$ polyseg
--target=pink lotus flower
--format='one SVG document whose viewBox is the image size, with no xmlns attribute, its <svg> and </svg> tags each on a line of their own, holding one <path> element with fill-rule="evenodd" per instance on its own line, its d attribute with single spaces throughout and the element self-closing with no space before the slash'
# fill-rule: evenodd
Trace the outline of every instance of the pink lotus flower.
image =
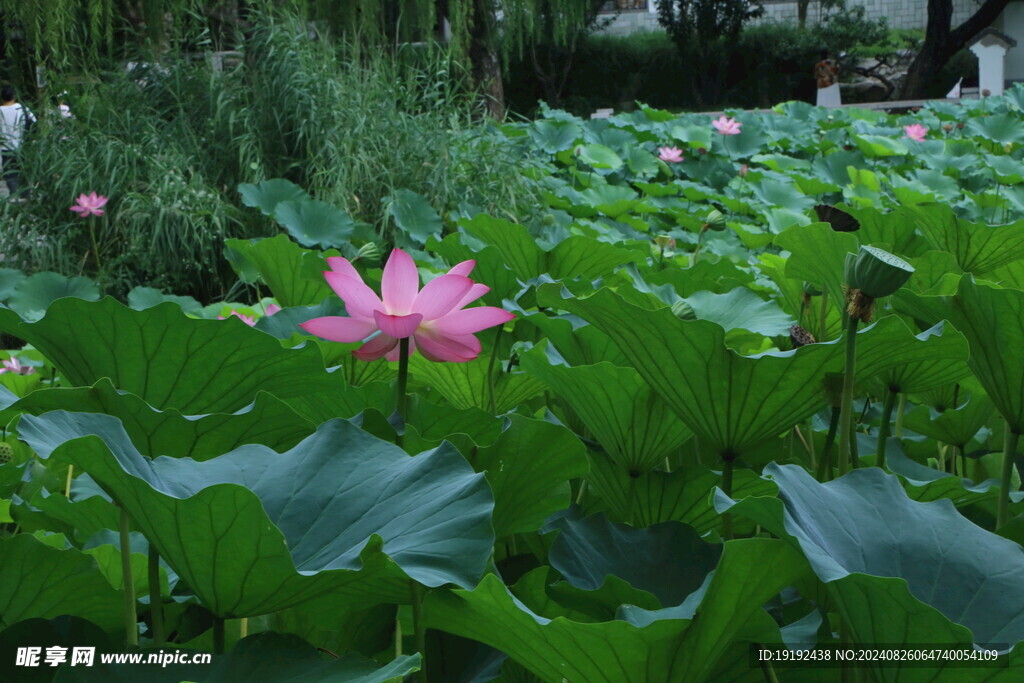
<svg viewBox="0 0 1024 683">
<path fill-rule="evenodd" d="M 104 212 L 102 208 L 108 201 L 108 197 L 98 195 L 95 191 L 88 195 L 82 194 L 77 198 L 77 203 L 70 208 L 70 210 L 77 213 L 82 217 L 86 217 L 90 215 L 102 216 Z"/>
<path fill-rule="evenodd" d="M 744 178 L 748 175 L 749 169 L 747 164 L 743 164 L 740 168 L 738 172 L 739 177 Z"/>
<path fill-rule="evenodd" d="M 906 137 L 918 142 L 924 141 L 927 133 L 929 129 L 920 124 L 914 124 L 905 126 L 905 133 Z"/>
<path fill-rule="evenodd" d="M 402 250 L 394 249 L 384 267 L 380 297 L 367 286 L 349 261 L 340 257 L 327 258 L 331 271 L 324 272 L 327 282 L 345 304 L 350 317 L 330 316 L 315 318 L 299 325 L 309 333 L 331 341 L 346 343 L 362 341 L 377 333 L 352 354 L 365 362 L 383 358 L 398 360 L 400 339 L 410 338 L 409 353 L 418 350 L 426 359 L 437 362 L 466 362 L 475 359 L 482 349 L 475 333 L 511 320 L 516 316 L 499 308 L 486 306 L 467 309 L 463 308 L 487 293 L 490 287 L 472 281 L 468 276 L 476 264 L 473 260 L 462 262 L 419 288 L 419 277 L 414 260 Z"/>
<path fill-rule="evenodd" d="M 9 360 L 3 360 L 2 363 L 3 367 L 0 371 L 0 374 L 11 372 L 15 374 L 27 375 L 35 373 L 35 367 L 27 366 L 22 365 L 17 357 L 11 356 Z"/>
<path fill-rule="evenodd" d="M 255 326 L 256 321 L 254 316 L 247 316 L 243 315 L 237 311 L 232 310 L 228 317 L 234 316 L 239 318 L 241 320 L 246 324 L 251 327 Z M 217 319 L 222 320 L 228 319 L 223 316 L 218 316 Z"/>
<path fill-rule="evenodd" d="M 282 310 L 281 306 L 274 304 L 270 304 L 265 307 L 265 316 L 272 316 L 281 310 Z"/>
<path fill-rule="evenodd" d="M 658 158 L 663 161 L 671 163 L 679 163 L 684 161 L 682 150 L 673 146 L 671 147 L 659 147 L 658 150 L 659 153 Z"/>
<path fill-rule="evenodd" d="M 733 118 L 722 115 L 719 119 L 712 121 L 712 125 L 716 130 L 719 133 L 723 135 L 737 135 L 741 133 L 741 128 L 742 124 L 738 122 Z"/>
</svg>

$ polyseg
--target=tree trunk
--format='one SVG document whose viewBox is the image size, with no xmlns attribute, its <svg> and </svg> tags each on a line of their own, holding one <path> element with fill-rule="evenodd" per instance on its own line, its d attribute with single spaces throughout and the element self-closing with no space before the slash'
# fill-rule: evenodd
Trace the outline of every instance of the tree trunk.
<svg viewBox="0 0 1024 683">
<path fill-rule="evenodd" d="M 470 37 L 469 56 L 472 66 L 472 73 L 474 84 L 485 98 L 488 113 L 496 120 L 502 120 L 505 115 L 505 102 L 502 78 L 502 67 L 496 44 L 495 27 L 496 20 L 494 7 L 491 0 L 473 0 L 473 13 Z"/>
<path fill-rule="evenodd" d="M 798 23 L 800 28 L 805 28 L 807 19 L 810 0 L 797 0 Z"/>
<path fill-rule="evenodd" d="M 928 19 L 925 39 L 921 49 L 911 64 L 901 95 L 902 99 L 916 99 L 925 97 L 927 87 L 940 69 L 944 67 L 951 57 L 966 46 L 968 42 L 997 19 L 1011 0 L 985 0 L 970 18 L 954 30 L 951 26 L 953 11 L 953 0 L 928 0 Z"/>
</svg>

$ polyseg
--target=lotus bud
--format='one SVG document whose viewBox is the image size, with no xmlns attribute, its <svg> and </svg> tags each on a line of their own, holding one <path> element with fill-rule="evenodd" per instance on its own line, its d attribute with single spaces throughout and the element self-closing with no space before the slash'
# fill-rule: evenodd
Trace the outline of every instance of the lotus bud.
<svg viewBox="0 0 1024 683">
<path fill-rule="evenodd" d="M 794 348 L 799 348 L 811 344 L 817 343 L 815 338 L 809 331 L 797 324 L 793 324 L 790 329 L 790 340 Z"/>
<path fill-rule="evenodd" d="M 697 149 L 698 153 L 702 155 L 706 155 L 709 151 L 705 148 L 701 147 Z"/>
<path fill-rule="evenodd" d="M 676 245 L 675 239 L 668 235 L 659 235 L 654 238 L 654 243 L 659 247 L 663 249 L 674 249 Z"/>
<path fill-rule="evenodd" d="M 965 128 L 966 125 L 965 122 L 960 122 L 957 124 L 957 128 L 961 130 Z"/>
<path fill-rule="evenodd" d="M 953 129 L 955 127 L 951 124 L 949 124 L 948 123 L 943 126 L 943 130 L 947 133 L 950 133 Z"/>
<path fill-rule="evenodd" d="M 673 304 L 671 308 L 672 313 L 680 320 L 696 320 L 697 317 L 692 307 L 687 301 L 680 299 Z"/>
<path fill-rule="evenodd" d="M 725 229 L 725 217 L 721 212 L 714 208 L 708 215 L 705 222 L 702 227 L 702 231 L 712 230 L 717 231 L 721 231 Z"/>
<path fill-rule="evenodd" d="M 740 168 L 738 172 L 739 177 L 744 179 L 747 175 L 749 171 L 747 164 L 743 164 Z"/>
<path fill-rule="evenodd" d="M 863 322 L 870 321 L 874 306 L 874 300 L 893 294 L 905 284 L 914 271 L 913 267 L 902 259 L 886 251 L 870 246 L 862 246 L 857 254 L 848 254 L 845 263 L 845 278 L 848 289 L 847 296 L 847 311 L 849 315 Z"/>
<path fill-rule="evenodd" d="M 1013 151 L 1014 147 L 1013 143 L 1007 142 L 1009 143 L 1005 143 L 1003 147 L 1006 154 L 1011 154 Z"/>
<path fill-rule="evenodd" d="M 983 97 L 987 97 L 991 96 L 991 91 L 988 89 L 984 89 L 980 92 Z"/>
<path fill-rule="evenodd" d="M 808 282 L 803 282 L 803 291 L 806 295 L 811 296 L 821 296 L 823 292 L 812 283 Z"/>
<path fill-rule="evenodd" d="M 363 259 L 369 261 L 379 261 L 382 255 L 381 251 L 378 245 L 372 242 L 369 242 L 360 247 L 354 260 Z"/>
</svg>

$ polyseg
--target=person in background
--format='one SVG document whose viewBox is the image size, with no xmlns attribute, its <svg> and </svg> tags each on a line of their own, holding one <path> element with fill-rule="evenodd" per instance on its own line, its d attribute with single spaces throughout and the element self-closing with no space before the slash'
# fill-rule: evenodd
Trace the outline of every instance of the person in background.
<svg viewBox="0 0 1024 683">
<path fill-rule="evenodd" d="M 12 199 L 23 198 L 24 193 L 19 193 L 19 172 L 17 156 L 26 132 L 36 121 L 35 116 L 26 108 L 16 101 L 14 87 L 5 84 L 0 90 L 0 162 L 2 166 L 3 179 L 7 185 L 9 193 Z"/>
<path fill-rule="evenodd" d="M 837 107 L 841 105 L 840 88 L 837 77 L 838 71 L 837 65 L 830 57 L 828 49 L 821 51 L 821 60 L 815 64 L 814 73 L 817 84 L 817 106 L 830 107 Z"/>
</svg>

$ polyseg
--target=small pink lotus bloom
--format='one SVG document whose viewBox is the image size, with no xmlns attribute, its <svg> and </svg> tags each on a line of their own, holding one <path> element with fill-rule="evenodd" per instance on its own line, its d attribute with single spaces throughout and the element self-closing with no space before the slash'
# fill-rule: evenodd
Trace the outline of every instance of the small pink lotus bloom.
<svg viewBox="0 0 1024 683">
<path fill-rule="evenodd" d="M 104 212 L 102 208 L 108 202 L 108 198 L 97 194 L 95 191 L 88 195 L 82 194 L 77 198 L 77 203 L 70 208 L 70 210 L 77 213 L 82 217 L 86 217 L 90 215 L 102 216 Z"/>
<path fill-rule="evenodd" d="M 282 310 L 281 306 L 274 304 L 270 304 L 265 307 L 265 316 L 272 316 L 281 310 Z"/>
<path fill-rule="evenodd" d="M 35 367 L 27 366 L 22 365 L 17 357 L 11 356 L 9 360 L 3 360 L 2 363 L 3 367 L 0 371 L 0 374 L 11 372 L 15 374 L 27 375 L 35 373 Z"/>
<path fill-rule="evenodd" d="M 332 270 L 323 272 L 327 282 L 345 304 L 349 317 L 331 316 L 314 318 L 299 325 L 309 333 L 328 340 L 345 343 L 362 341 L 377 333 L 352 354 L 361 360 L 370 361 L 385 357 L 390 361 L 399 360 L 399 339 L 410 338 L 409 354 L 417 350 L 428 360 L 436 362 L 469 362 L 481 353 L 481 345 L 474 333 L 514 320 L 514 315 L 499 308 L 486 306 L 464 309 L 467 305 L 485 295 L 490 287 L 472 281 L 468 276 L 476 264 L 473 260 L 462 262 L 419 288 L 419 276 L 414 260 L 402 249 L 394 249 L 384 267 L 380 297 L 367 286 L 351 263 L 346 258 L 332 257 L 326 260 Z"/>
<path fill-rule="evenodd" d="M 722 115 L 719 119 L 712 121 L 712 125 L 716 130 L 719 133 L 723 135 L 737 135 L 741 133 L 741 128 L 742 124 L 733 118 Z"/>
<path fill-rule="evenodd" d="M 659 154 L 658 158 L 663 161 L 671 163 L 679 163 L 684 161 L 682 150 L 673 146 L 671 147 L 659 147 L 658 150 Z"/>
<path fill-rule="evenodd" d="M 238 311 L 232 310 L 228 317 L 234 316 L 240 319 L 249 326 L 251 327 L 255 326 L 256 322 L 255 318 L 252 316 L 246 316 L 239 313 Z M 217 319 L 220 320 L 224 320 L 227 319 L 223 316 L 218 316 Z"/>
<path fill-rule="evenodd" d="M 906 125 L 905 130 L 906 137 L 919 142 L 924 141 L 927 133 L 929 129 L 920 124 Z"/>
<path fill-rule="evenodd" d="M 748 165 L 744 164 L 740 167 L 740 168 L 738 172 L 739 177 L 744 178 L 746 177 L 749 171 Z"/>
</svg>

